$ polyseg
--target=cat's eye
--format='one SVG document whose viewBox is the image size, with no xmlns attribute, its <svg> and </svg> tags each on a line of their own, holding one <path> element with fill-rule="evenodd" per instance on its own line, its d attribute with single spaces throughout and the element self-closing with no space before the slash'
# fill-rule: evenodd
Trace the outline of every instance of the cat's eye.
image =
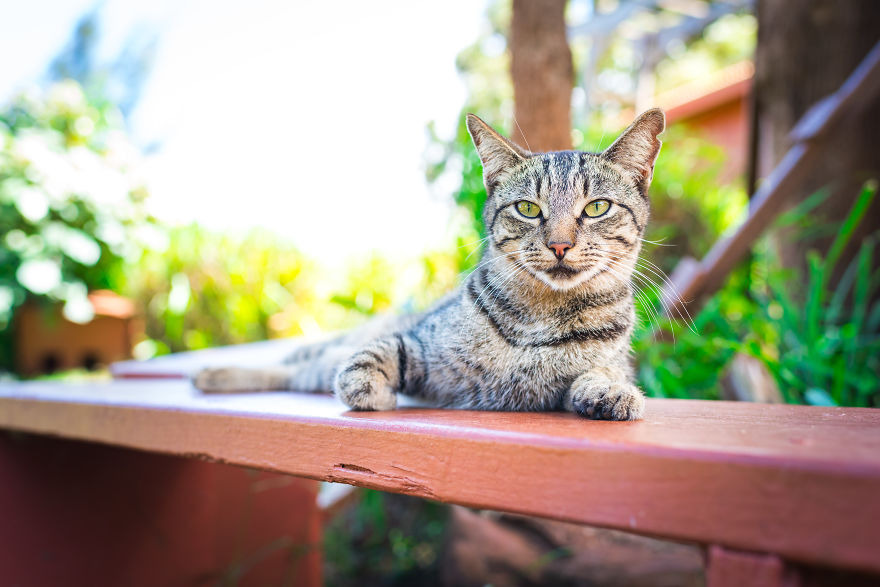
<svg viewBox="0 0 880 587">
<path fill-rule="evenodd" d="M 584 213 L 589 217 L 595 218 L 603 215 L 610 209 L 610 203 L 608 200 L 600 199 L 589 203 L 584 209 Z"/>
<path fill-rule="evenodd" d="M 540 208 L 535 204 L 531 202 L 523 200 L 516 203 L 516 208 L 519 213 L 528 218 L 533 218 L 537 217 L 540 213 Z"/>
</svg>

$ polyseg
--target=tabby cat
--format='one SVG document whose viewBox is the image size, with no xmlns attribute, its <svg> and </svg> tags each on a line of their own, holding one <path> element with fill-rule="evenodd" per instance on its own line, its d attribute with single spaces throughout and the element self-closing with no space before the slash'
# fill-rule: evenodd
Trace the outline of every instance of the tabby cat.
<svg viewBox="0 0 880 587">
<path fill-rule="evenodd" d="M 325 391 L 332 388 L 341 401 L 355 410 L 391 410 L 397 406 L 397 394 L 411 395 L 440 407 L 509 411 L 568 410 L 592 419 L 631 420 L 642 418 L 645 403 L 642 392 L 634 385 L 630 354 L 630 339 L 635 318 L 631 280 L 649 213 L 648 189 L 661 143 L 657 137 L 665 128 L 664 112 L 656 108 L 641 114 L 603 154 L 573 151 L 532 153 L 506 139 L 473 114 L 467 116 L 467 126 L 482 163 L 487 198 L 483 213 L 488 240 L 482 261 L 457 290 L 423 313 L 381 320 L 326 342 L 299 347 L 280 367 L 265 369 L 213 368 L 200 371 L 193 384 L 204 392 L 223 393 L 268 390 Z"/>
</svg>

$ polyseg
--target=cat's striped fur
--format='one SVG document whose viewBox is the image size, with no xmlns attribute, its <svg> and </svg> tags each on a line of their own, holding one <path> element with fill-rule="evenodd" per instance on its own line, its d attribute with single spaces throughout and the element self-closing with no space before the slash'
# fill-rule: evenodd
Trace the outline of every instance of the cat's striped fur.
<svg viewBox="0 0 880 587">
<path fill-rule="evenodd" d="M 397 394 L 413 395 L 441 407 L 520 411 L 568 409 L 590 418 L 621 420 L 638 419 L 643 415 L 644 398 L 632 381 L 630 339 L 635 317 L 630 281 L 649 214 L 647 191 L 660 145 L 657 135 L 664 129 L 664 114 L 652 109 L 639 117 L 604 154 L 576 152 L 531 153 L 508 141 L 475 116 L 468 115 L 467 125 L 482 162 L 488 198 L 483 213 L 489 239 L 482 261 L 456 291 L 422 314 L 386 319 L 326 342 L 303 347 L 277 369 L 207 369 L 196 376 L 195 385 L 206 392 L 232 392 L 274 389 L 321 391 L 332 389 L 352 409 L 387 410 L 397 406 Z M 608 211 L 595 219 L 584 214 L 585 205 L 599 199 L 611 202 Z M 516 204 L 525 199 L 542 210 L 535 219 L 517 212 Z"/>
</svg>

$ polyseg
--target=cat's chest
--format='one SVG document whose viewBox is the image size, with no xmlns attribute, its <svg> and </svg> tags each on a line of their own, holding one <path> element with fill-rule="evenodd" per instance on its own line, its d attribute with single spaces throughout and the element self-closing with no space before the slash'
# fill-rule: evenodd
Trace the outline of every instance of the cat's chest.
<svg viewBox="0 0 880 587">
<path fill-rule="evenodd" d="M 500 377 L 512 377 L 533 376 L 536 380 L 547 381 L 569 380 L 599 364 L 607 362 L 610 349 L 593 341 L 540 345 L 513 345 L 496 337 L 486 337 L 482 340 L 464 341 L 463 350 L 472 358 Z"/>
<path fill-rule="evenodd" d="M 600 320 L 586 312 L 563 316 L 544 315 L 524 318 L 497 305 L 474 309 L 465 305 L 456 311 L 435 315 L 426 329 L 426 333 L 437 346 L 436 364 L 441 365 L 450 360 L 465 365 L 465 373 L 478 373 L 481 378 L 497 381 L 510 380 L 538 382 L 539 386 L 549 385 L 554 387 L 598 366 L 604 366 L 626 354 L 629 333 L 625 324 L 619 331 L 606 326 L 616 324 L 613 320 Z"/>
</svg>

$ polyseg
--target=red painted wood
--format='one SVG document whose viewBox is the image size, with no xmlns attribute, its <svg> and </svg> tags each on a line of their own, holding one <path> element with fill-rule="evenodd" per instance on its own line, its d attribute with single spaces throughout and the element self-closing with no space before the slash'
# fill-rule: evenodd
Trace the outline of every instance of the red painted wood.
<svg viewBox="0 0 880 587">
<path fill-rule="evenodd" d="M 124 585 L 128 586 L 265 585 L 295 584 L 316 586 L 321 584 L 320 515 L 315 504 L 316 482 L 190 459 L 37 436 L 14 436 L 0 431 L 0 585 L 67 586 Z"/>
<path fill-rule="evenodd" d="M 522 513 L 746 550 L 767 552 L 807 563 L 880 572 L 880 410 L 649 399 L 645 421 L 620 423 L 587 421 L 564 413 L 501 413 L 408 409 L 382 413 L 350 413 L 332 397 L 291 394 L 260 394 L 240 396 L 201 396 L 186 382 L 130 381 L 105 384 L 64 385 L 41 383 L 0 385 L 0 427 L 78 438 L 165 453 L 194 456 L 290 474 L 410 494 L 482 508 Z"/>
<path fill-rule="evenodd" d="M 706 587 L 800 587 L 799 582 L 791 569 L 787 570 L 785 564 L 778 556 L 763 554 L 733 551 L 714 545 L 709 548 L 707 566 Z"/>
<path fill-rule="evenodd" d="M 727 85 L 683 103 L 677 104 L 670 108 L 665 109 L 666 120 L 669 125 L 679 121 L 702 115 L 714 109 L 734 103 L 746 101 L 752 86 L 752 78 L 748 77 Z"/>
</svg>

